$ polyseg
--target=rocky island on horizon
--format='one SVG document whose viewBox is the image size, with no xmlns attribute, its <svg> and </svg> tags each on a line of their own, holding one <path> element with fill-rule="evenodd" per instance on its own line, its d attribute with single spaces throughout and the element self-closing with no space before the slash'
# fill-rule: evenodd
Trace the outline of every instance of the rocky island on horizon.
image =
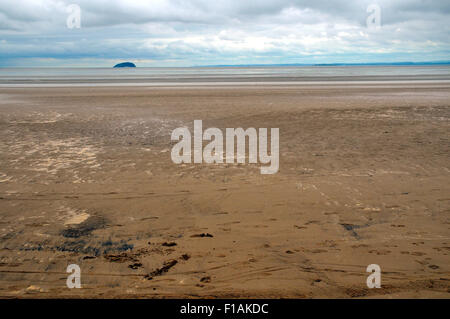
<svg viewBox="0 0 450 319">
<path fill-rule="evenodd" d="M 136 67 L 136 65 L 134 63 L 130 62 L 122 62 L 124 63 L 119 63 L 114 66 L 114 68 L 119 68 L 130 67 L 134 68 L 132 67 Z"/>
</svg>

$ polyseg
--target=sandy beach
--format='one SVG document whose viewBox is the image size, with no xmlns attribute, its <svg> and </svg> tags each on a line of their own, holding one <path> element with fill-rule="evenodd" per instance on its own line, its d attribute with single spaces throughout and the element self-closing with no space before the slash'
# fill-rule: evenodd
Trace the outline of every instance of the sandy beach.
<svg viewBox="0 0 450 319">
<path fill-rule="evenodd" d="M 0 298 L 217 298 L 409 298 L 450 298 L 450 121 L 450 83 L 446 81 L 383 83 L 384 78 L 378 83 L 280 84 L 191 86 L 182 83 L 176 86 L 1 87 L 0 93 Z M 280 128 L 280 169 L 276 175 L 260 175 L 259 164 L 173 164 L 170 155 L 173 144 L 169 136 L 174 128 L 185 126 L 192 128 L 195 119 L 202 119 L 204 127 Z M 382 289 L 368 289 L 366 266 L 377 263 L 382 269 Z M 68 289 L 66 267 L 77 263 L 81 269 L 82 289 Z"/>
</svg>

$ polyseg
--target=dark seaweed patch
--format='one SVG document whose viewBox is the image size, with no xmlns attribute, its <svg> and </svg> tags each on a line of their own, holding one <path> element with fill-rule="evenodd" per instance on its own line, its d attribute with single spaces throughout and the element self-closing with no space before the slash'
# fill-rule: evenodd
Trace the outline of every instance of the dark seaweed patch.
<svg viewBox="0 0 450 319">
<path fill-rule="evenodd" d="M 163 245 L 162 246 L 168 247 L 172 247 L 178 245 L 174 242 L 165 242 L 161 244 Z"/>
<path fill-rule="evenodd" d="M 153 279 L 153 277 L 162 275 L 163 274 L 167 272 L 179 262 L 176 260 L 171 260 L 166 262 L 165 262 L 163 266 L 160 268 L 158 268 L 149 274 L 144 277 L 149 280 Z"/>
<path fill-rule="evenodd" d="M 193 238 L 197 237 L 201 238 L 208 237 L 213 237 L 213 235 L 208 233 L 203 233 L 199 234 L 195 234 L 190 236 Z"/>
</svg>

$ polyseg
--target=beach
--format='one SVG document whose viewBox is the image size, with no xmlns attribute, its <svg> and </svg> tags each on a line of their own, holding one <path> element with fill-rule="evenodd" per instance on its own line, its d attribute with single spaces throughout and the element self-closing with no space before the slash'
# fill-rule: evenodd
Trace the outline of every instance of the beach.
<svg viewBox="0 0 450 319">
<path fill-rule="evenodd" d="M 0 81 L 0 217 L 0 296 L 4 298 L 437 298 L 449 298 L 450 286 L 450 165 L 450 82 L 447 75 L 431 76 L 368 77 L 345 79 L 325 76 L 315 79 L 291 76 L 226 80 L 221 75 L 210 80 L 184 80 L 151 80 L 121 81 L 122 85 L 95 80 L 95 86 L 83 81 Z M 176 128 L 186 126 L 192 130 L 194 120 L 203 120 L 203 128 L 279 128 L 280 165 L 277 174 L 261 175 L 259 164 L 175 164 L 171 159 L 171 133 Z M 381 289 L 368 289 L 366 267 L 372 264 L 381 266 Z M 67 289 L 68 264 L 80 265 L 82 289 Z"/>
</svg>

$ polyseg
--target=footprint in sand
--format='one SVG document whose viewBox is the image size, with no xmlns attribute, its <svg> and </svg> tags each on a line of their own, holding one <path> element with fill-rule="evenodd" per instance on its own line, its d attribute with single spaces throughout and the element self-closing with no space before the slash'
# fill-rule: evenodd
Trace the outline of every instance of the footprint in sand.
<svg viewBox="0 0 450 319">
<path fill-rule="evenodd" d="M 370 250 L 369 253 L 379 255 L 387 255 L 391 253 L 391 251 L 387 250 Z"/>
</svg>

